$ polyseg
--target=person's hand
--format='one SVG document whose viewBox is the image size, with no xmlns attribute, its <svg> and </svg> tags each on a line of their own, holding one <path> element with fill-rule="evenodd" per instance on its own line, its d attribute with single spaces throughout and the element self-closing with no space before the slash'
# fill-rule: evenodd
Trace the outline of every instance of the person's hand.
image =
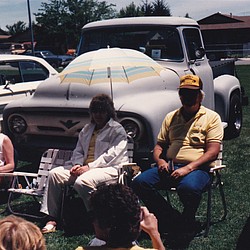
<svg viewBox="0 0 250 250">
<path fill-rule="evenodd" d="M 89 169 L 88 165 L 80 166 L 82 165 L 77 165 L 73 166 L 70 170 L 70 174 L 73 176 L 79 176 L 85 172 L 89 170 Z"/>
<path fill-rule="evenodd" d="M 150 213 L 146 207 L 141 207 L 141 211 L 142 219 L 140 223 L 140 225 L 141 229 L 147 233 L 151 236 L 151 235 L 158 234 L 158 223 L 157 219 L 154 214 Z"/>
<path fill-rule="evenodd" d="M 175 178 L 173 179 L 179 179 L 177 178 L 183 177 L 189 173 L 191 172 L 189 171 L 191 171 L 189 167 L 185 166 L 186 167 L 182 167 L 175 170 L 171 175 L 171 177 Z"/>
<path fill-rule="evenodd" d="M 154 249 L 163 250 L 165 250 L 165 248 L 162 242 L 159 231 L 158 230 L 158 223 L 157 219 L 154 214 L 150 213 L 146 207 L 141 207 L 141 213 L 142 219 L 140 223 L 140 228 L 144 231 L 150 236 L 152 243 Z"/>
<path fill-rule="evenodd" d="M 169 166 L 167 162 L 165 160 L 161 159 L 157 162 L 159 172 L 165 172 L 163 171 L 169 172 Z"/>
</svg>

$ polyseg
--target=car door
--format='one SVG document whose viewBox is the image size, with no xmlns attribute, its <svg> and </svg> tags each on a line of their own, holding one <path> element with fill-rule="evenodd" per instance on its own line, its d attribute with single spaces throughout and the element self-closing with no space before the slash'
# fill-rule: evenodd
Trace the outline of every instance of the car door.
<svg viewBox="0 0 250 250">
<path fill-rule="evenodd" d="M 197 75 L 202 79 L 203 83 L 203 89 L 205 93 L 209 96 L 209 98 L 205 98 L 203 102 L 204 105 L 209 108 L 214 109 L 214 96 L 213 75 L 212 70 L 208 63 L 208 61 L 204 55 L 201 59 L 197 59 L 196 54 L 197 49 L 202 48 L 204 48 L 204 45 L 202 41 L 201 31 L 197 28 L 193 28 L 187 27 L 189 28 L 183 28 L 183 31 L 182 29 L 184 39 L 187 56 L 186 55 L 187 60 L 187 64 L 188 64 L 190 69 L 190 73 L 196 74 Z"/>
</svg>

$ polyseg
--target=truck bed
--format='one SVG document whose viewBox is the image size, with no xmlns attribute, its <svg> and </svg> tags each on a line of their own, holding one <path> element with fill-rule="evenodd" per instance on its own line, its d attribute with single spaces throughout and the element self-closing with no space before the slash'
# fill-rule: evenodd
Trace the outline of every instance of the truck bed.
<svg viewBox="0 0 250 250">
<path fill-rule="evenodd" d="M 234 76 L 235 76 L 235 59 L 224 59 L 226 60 L 213 61 L 209 61 L 209 63 L 212 69 L 213 73 L 213 78 L 215 78 L 219 76 L 224 74 L 228 74 Z"/>
</svg>

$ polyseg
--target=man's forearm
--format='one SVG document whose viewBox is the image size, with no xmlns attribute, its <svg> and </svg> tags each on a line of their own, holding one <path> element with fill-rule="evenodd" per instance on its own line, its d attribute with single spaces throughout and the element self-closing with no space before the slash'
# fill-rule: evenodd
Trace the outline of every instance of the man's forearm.
<svg viewBox="0 0 250 250">
<path fill-rule="evenodd" d="M 164 150 L 164 146 L 159 143 L 157 143 L 154 148 L 153 152 L 153 156 L 156 163 L 158 163 L 159 160 L 163 159 L 162 155 Z"/>
<path fill-rule="evenodd" d="M 209 164 L 215 160 L 216 160 L 218 154 L 220 149 L 220 144 L 218 143 L 208 143 L 206 151 L 202 156 L 195 161 L 191 162 L 192 163 L 187 164 L 187 167 L 192 171 L 199 169 L 200 166 L 207 164 Z"/>
<path fill-rule="evenodd" d="M 154 249 L 163 250 L 165 250 L 165 248 L 161 239 L 159 232 L 155 232 L 155 233 L 150 235 L 151 241 L 152 241 L 152 245 Z"/>
</svg>

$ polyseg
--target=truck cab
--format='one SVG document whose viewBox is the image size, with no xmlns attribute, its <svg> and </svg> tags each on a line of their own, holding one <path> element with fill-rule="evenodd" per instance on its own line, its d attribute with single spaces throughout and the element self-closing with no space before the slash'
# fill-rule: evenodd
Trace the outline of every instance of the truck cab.
<svg viewBox="0 0 250 250">
<path fill-rule="evenodd" d="M 228 124 L 225 133 L 225 138 L 233 138 L 239 136 L 242 125 L 242 105 L 248 104 L 248 99 L 244 95 L 244 90 L 241 88 L 239 80 L 234 76 L 234 62 L 231 60 L 214 63 L 212 67 L 206 56 L 201 31 L 197 22 L 189 18 L 173 17 L 133 17 L 129 18 L 123 18 L 106 20 L 89 23 L 82 28 L 82 34 L 77 53 L 79 55 L 88 51 L 104 48 L 108 46 L 112 47 L 129 48 L 138 50 L 146 54 L 165 67 L 175 72 L 179 77 L 185 74 L 196 74 L 202 79 L 206 96 L 203 102 L 203 105 L 216 111 L 220 114 L 222 120 Z M 227 68 L 231 68 L 229 73 Z"/>
</svg>

